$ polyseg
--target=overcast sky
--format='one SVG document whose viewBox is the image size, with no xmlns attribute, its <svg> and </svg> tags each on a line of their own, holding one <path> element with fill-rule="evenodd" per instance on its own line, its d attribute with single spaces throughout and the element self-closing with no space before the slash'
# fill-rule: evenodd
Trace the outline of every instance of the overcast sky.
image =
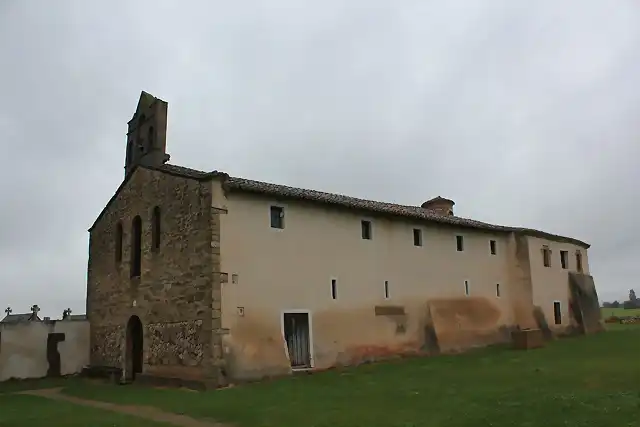
<svg viewBox="0 0 640 427">
<path fill-rule="evenodd" d="M 499 224 L 533 227 L 585 240 L 593 245 L 588 258 L 602 299 L 625 299 L 631 286 L 640 288 L 635 271 L 640 255 L 640 159 L 640 4 L 635 0 L 517 1 L 331 0 L 315 1 L 58 1 L 0 0 L 0 142 L 4 164 L 0 172 L 0 305 L 21 313 L 37 302 L 45 315 L 58 316 L 67 307 L 84 314 L 88 228 L 123 179 L 126 127 L 142 89 L 169 102 L 168 150 L 173 163 L 205 170 L 219 169 L 238 176 L 406 204 L 417 204 L 438 195 L 456 200 L 456 214 Z"/>
</svg>

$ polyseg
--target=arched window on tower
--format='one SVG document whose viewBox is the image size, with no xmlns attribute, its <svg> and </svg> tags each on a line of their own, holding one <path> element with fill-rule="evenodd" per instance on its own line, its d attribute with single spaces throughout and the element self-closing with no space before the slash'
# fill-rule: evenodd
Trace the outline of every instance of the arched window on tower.
<svg viewBox="0 0 640 427">
<path fill-rule="evenodd" d="M 146 117 L 143 113 L 138 121 L 137 126 L 137 148 L 141 154 L 144 154 L 146 150 L 145 151 L 146 146 L 145 145 L 143 129 L 143 125 L 146 121 Z"/>
<path fill-rule="evenodd" d="M 141 258 L 142 228 L 142 224 L 140 216 L 136 216 L 132 221 L 131 244 L 131 258 L 130 275 L 132 278 L 136 277 L 140 277 L 141 273 Z"/>
<path fill-rule="evenodd" d="M 161 237 L 161 214 L 160 209 L 157 205 L 153 210 L 152 219 L 152 249 L 155 251 L 159 250 L 160 246 Z"/>
<path fill-rule="evenodd" d="M 121 222 L 118 222 L 116 226 L 115 235 L 115 262 L 120 263 L 122 259 L 122 246 L 123 230 Z"/>
</svg>

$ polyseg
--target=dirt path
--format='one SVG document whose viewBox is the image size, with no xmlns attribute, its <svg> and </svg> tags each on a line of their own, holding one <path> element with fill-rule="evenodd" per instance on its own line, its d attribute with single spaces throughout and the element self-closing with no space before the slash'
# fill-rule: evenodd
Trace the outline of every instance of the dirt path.
<svg viewBox="0 0 640 427">
<path fill-rule="evenodd" d="M 152 407 L 136 406 L 128 406 L 105 402 L 87 400 L 62 394 L 61 388 L 32 390 L 19 393 L 24 394 L 43 397 L 54 400 L 66 401 L 75 404 L 102 409 L 143 418 L 154 421 L 167 423 L 182 427 L 231 427 L 230 425 L 207 421 L 198 420 L 184 415 L 175 414 L 163 411 Z"/>
</svg>

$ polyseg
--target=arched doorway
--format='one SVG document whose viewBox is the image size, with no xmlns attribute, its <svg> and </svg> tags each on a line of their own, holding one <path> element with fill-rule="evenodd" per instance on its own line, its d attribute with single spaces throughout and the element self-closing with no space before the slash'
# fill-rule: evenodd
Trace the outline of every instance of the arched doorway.
<svg viewBox="0 0 640 427">
<path fill-rule="evenodd" d="M 131 380 L 135 379 L 136 374 L 142 373 L 143 357 L 143 334 L 142 323 L 138 316 L 134 315 L 130 317 L 127 326 L 127 351 L 126 358 L 127 378 Z"/>
</svg>

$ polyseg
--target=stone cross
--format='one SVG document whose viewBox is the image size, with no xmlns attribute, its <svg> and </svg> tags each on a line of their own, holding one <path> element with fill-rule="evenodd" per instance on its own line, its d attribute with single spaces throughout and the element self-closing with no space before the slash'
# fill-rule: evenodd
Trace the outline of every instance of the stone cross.
<svg viewBox="0 0 640 427">
<path fill-rule="evenodd" d="M 31 310 L 34 315 L 38 315 L 37 314 L 40 310 L 39 306 L 36 304 L 31 307 Z"/>
<path fill-rule="evenodd" d="M 63 319 L 64 319 L 71 315 L 72 311 L 70 308 L 68 308 L 63 311 Z"/>
<path fill-rule="evenodd" d="M 8 316 L 12 313 L 12 309 L 9 307 L 8 306 L 5 310 L 5 312 L 7 315 Z"/>
</svg>

